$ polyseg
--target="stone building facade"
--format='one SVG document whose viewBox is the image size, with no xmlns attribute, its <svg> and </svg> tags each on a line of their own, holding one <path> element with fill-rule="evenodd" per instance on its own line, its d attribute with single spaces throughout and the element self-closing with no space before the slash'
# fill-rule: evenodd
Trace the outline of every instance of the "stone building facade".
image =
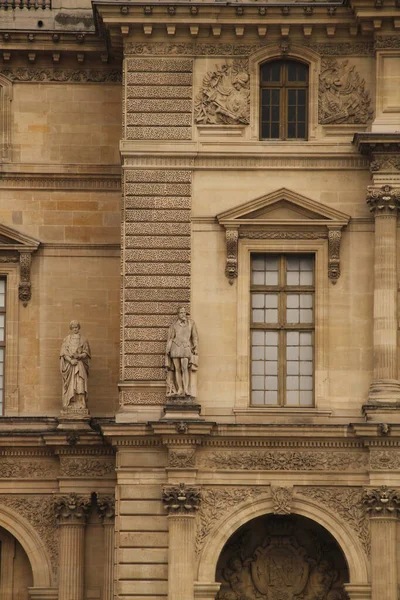
<svg viewBox="0 0 400 600">
<path fill-rule="evenodd" d="M 199 2 L 183 1 L 94 0 L 93 7 L 83 0 L 0 0 L 0 373 L 2 413 L 0 420 L 0 599 L 12 600 L 398 600 L 400 579 L 400 388 L 398 342 L 398 259 L 397 220 L 400 204 L 400 5 L 397 0 Z M 62 408 L 60 347 L 71 319 L 78 319 L 91 347 L 87 413 Z"/>
</svg>

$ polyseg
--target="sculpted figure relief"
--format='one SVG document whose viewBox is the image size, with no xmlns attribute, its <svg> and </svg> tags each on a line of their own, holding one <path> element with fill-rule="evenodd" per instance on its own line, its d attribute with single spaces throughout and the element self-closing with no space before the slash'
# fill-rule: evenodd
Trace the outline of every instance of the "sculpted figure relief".
<svg viewBox="0 0 400 600">
<path fill-rule="evenodd" d="M 91 355 L 89 344 L 80 332 L 80 323 L 74 319 L 69 326 L 71 333 L 65 337 L 62 343 L 60 354 L 60 369 L 62 377 L 62 404 L 64 413 L 87 411 L 87 398 L 88 388 L 87 384 L 89 371 L 89 362 Z"/>
<path fill-rule="evenodd" d="M 178 308 L 178 316 L 174 323 L 169 328 L 165 359 L 165 363 L 167 378 L 167 397 L 196 397 L 196 373 L 198 366 L 198 335 L 195 323 L 187 316 L 185 307 Z"/>
<path fill-rule="evenodd" d="M 249 124 L 250 110 L 250 95 L 249 86 L 250 80 L 247 65 L 241 61 L 237 60 L 232 63 L 225 63 L 221 65 L 216 65 L 216 70 L 208 72 L 203 79 L 202 87 L 195 99 L 195 121 L 199 124 Z"/>
</svg>

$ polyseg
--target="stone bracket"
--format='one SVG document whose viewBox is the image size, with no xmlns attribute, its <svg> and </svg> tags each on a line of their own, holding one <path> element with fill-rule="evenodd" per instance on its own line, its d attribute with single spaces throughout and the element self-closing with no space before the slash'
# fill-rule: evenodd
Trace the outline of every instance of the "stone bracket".
<svg viewBox="0 0 400 600">
<path fill-rule="evenodd" d="M 20 281 L 18 291 L 19 298 L 22 302 L 25 307 L 31 298 L 31 270 L 32 254 L 31 252 L 21 251 L 19 263 L 20 263 Z"/>
<path fill-rule="evenodd" d="M 342 232 L 341 233 L 341 228 L 329 228 L 328 235 L 328 276 L 332 283 L 335 285 L 341 274 L 340 269 L 340 248 Z"/>
<path fill-rule="evenodd" d="M 232 229 L 226 228 L 226 248 L 227 254 L 226 261 L 225 274 L 229 282 L 232 286 L 234 279 L 238 277 L 238 242 L 239 234 L 238 229 Z"/>
</svg>

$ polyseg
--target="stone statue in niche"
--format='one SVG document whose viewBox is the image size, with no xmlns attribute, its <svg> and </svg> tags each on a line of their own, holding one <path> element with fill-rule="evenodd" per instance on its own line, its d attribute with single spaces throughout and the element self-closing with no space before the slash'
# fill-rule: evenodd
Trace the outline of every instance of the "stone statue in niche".
<svg viewBox="0 0 400 600">
<path fill-rule="evenodd" d="M 60 369 L 62 377 L 62 400 L 63 414 L 88 413 L 87 406 L 89 363 L 91 356 L 90 347 L 88 341 L 84 338 L 80 332 L 80 324 L 77 320 L 72 320 L 69 326 L 71 333 L 65 337 L 62 343 L 60 354 Z"/>
<path fill-rule="evenodd" d="M 340 62 L 334 59 L 328 59 L 322 61 L 321 71 L 319 85 L 319 122 L 324 125 L 331 124 L 365 124 L 372 120 L 373 110 L 371 107 L 371 98 L 369 93 L 365 88 L 365 80 L 361 78 L 354 65 L 350 67 L 347 60 Z"/>
<path fill-rule="evenodd" d="M 188 316 L 184 307 L 178 308 L 178 317 L 169 328 L 165 359 L 167 390 L 167 398 L 193 398 L 197 396 L 196 383 L 196 377 L 198 365 L 198 335 L 195 323 Z"/>
<path fill-rule="evenodd" d="M 221 65 L 216 65 L 215 71 L 210 71 L 204 76 L 201 89 L 195 99 L 195 122 L 202 125 L 211 124 L 221 124 L 248 125 L 250 118 L 250 78 L 248 72 L 248 62 L 244 60 L 235 60 L 231 63 L 227 62 Z"/>
</svg>

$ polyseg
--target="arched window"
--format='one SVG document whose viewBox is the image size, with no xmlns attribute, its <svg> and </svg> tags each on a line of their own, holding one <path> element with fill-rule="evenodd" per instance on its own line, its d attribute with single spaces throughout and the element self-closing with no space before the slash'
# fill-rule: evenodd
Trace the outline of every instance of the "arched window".
<svg viewBox="0 0 400 600">
<path fill-rule="evenodd" d="M 260 70 L 260 92 L 261 96 L 260 105 L 261 110 L 260 119 L 260 139 L 295 140 L 307 140 L 308 70 L 308 65 L 292 60 L 277 60 L 262 64 Z"/>
</svg>

